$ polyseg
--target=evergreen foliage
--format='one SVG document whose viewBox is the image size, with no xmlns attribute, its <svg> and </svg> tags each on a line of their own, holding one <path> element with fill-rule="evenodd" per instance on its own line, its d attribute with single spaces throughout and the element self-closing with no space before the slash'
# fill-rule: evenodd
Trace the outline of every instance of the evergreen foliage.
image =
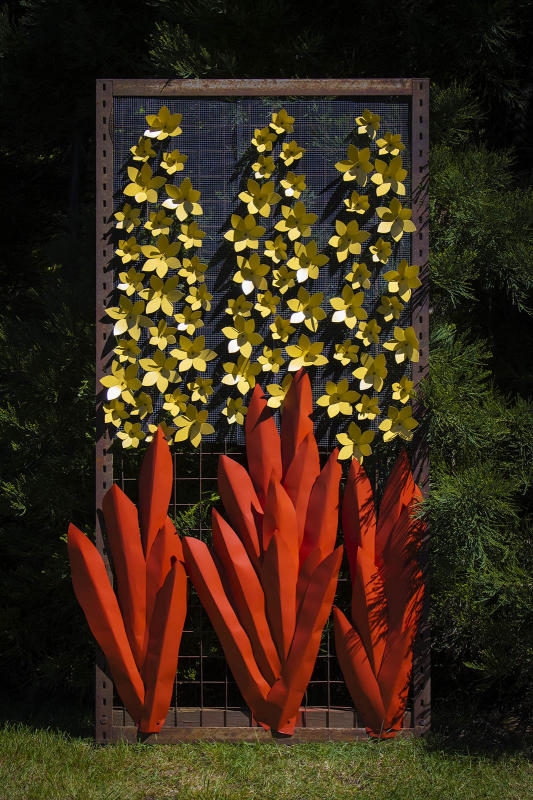
<svg viewBox="0 0 533 800">
<path fill-rule="evenodd" d="M 398 1 L 381 13 L 372 5 L 332 1 L 300 15 L 300 8 L 287 0 L 260 3 L 255 0 L 135 0 L 113 3 L 69 3 L 68 14 L 59 0 L 9 0 L 0 16 L 0 43 L 3 132 L 1 151 L 6 241 L 2 250 L 2 305 L 0 309 L 0 440 L 2 444 L 0 555 L 0 664 L 6 685 L 14 692 L 91 691 L 92 649 L 69 583 L 64 536 L 69 518 L 88 531 L 93 526 L 93 387 L 94 78 L 99 77 L 327 77 L 429 75 L 433 81 L 431 108 L 431 244 L 432 330 L 431 373 L 423 392 L 431 414 L 432 494 L 427 506 L 432 536 L 432 604 L 435 693 L 443 697 L 466 695 L 474 685 L 484 691 L 483 703 L 527 713 L 533 706 L 532 510 L 533 506 L 532 353 L 533 214 L 531 125 L 532 5 L 528 0 Z"/>
</svg>

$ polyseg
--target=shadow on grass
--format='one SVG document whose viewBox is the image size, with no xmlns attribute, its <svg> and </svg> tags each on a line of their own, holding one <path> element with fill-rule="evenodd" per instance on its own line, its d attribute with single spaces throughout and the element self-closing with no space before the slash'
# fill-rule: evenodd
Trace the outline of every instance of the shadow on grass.
<svg viewBox="0 0 533 800">
<path fill-rule="evenodd" d="M 35 696 L 30 700 L 26 697 L 11 695 L 7 696 L 0 694 L 0 726 L 9 723 L 22 723 L 35 730 L 47 730 L 60 732 L 75 737 L 94 738 L 94 711 L 86 698 L 61 695 Z"/>
</svg>

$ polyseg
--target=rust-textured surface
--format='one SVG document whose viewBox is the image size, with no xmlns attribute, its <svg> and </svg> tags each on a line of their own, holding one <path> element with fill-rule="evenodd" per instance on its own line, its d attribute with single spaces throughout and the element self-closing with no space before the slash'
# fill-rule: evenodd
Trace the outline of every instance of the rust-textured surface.
<svg viewBox="0 0 533 800">
<path fill-rule="evenodd" d="M 219 96 L 389 96 L 412 100 L 412 143 L 413 219 L 418 229 L 412 238 L 412 263 L 420 264 L 423 286 L 413 297 L 413 324 L 420 342 L 420 363 L 412 365 L 415 387 L 428 371 L 429 306 L 427 264 L 429 247 L 428 168 L 429 143 L 428 138 L 429 84 L 428 79 L 294 80 L 144 80 L 107 79 L 97 81 L 96 167 L 97 171 L 96 244 L 97 285 L 96 306 L 96 371 L 97 387 L 107 358 L 105 352 L 112 325 L 103 321 L 106 298 L 111 290 L 111 272 L 105 272 L 112 253 L 106 241 L 113 207 L 113 139 L 112 114 L 113 98 L 120 96 Z M 204 678 L 200 672 L 200 696 L 202 700 L 200 709 L 171 707 L 161 734 L 146 738 L 147 742 L 175 742 L 202 739 L 252 741 L 269 741 L 271 736 L 260 728 L 247 711 L 228 707 L 228 675 L 227 668 L 220 683 L 225 683 L 226 707 L 209 708 L 204 695 Z M 328 637 L 327 707 L 311 708 L 309 704 L 300 711 L 295 734 L 288 742 L 337 740 L 342 741 L 368 737 L 355 709 L 336 707 L 329 697 L 337 681 L 330 677 Z M 423 735 L 429 730 L 430 718 L 429 642 L 426 539 L 421 555 L 426 585 L 425 601 L 420 630 L 416 643 L 412 693 L 413 709 L 404 716 L 402 735 Z M 137 731 L 123 708 L 113 709 L 113 685 L 100 652 L 96 668 L 96 740 L 101 743 L 120 740 L 137 741 Z M 103 413 L 99 406 L 97 413 L 96 470 L 96 509 L 101 508 L 102 497 L 113 481 L 113 460 L 109 450 L 109 439 L 103 424 Z M 200 498 L 216 485 L 203 463 L 211 463 L 216 455 L 199 449 L 199 477 L 178 476 L 177 481 L 195 496 L 198 483 Z M 426 438 L 423 430 L 418 437 L 413 462 L 415 477 L 425 496 L 429 488 L 429 466 Z M 96 543 L 109 569 L 99 517 L 97 516 Z M 122 477 L 122 488 L 127 489 L 128 478 Z"/>
</svg>

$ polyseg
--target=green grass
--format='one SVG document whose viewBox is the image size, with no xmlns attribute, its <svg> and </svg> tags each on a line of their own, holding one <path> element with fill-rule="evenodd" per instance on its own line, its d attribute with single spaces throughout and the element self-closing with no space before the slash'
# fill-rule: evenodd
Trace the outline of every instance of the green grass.
<svg viewBox="0 0 533 800">
<path fill-rule="evenodd" d="M 340 800 L 356 798 L 368 800 L 523 800 L 533 797 L 533 770 L 526 757 L 518 753 L 504 753 L 494 756 L 453 752 L 439 745 L 438 739 L 383 742 L 309 744 L 303 745 L 202 743 L 174 745 L 96 747 L 89 738 L 72 737 L 65 733 L 8 723 L 0 731 L 0 800 L 188 800 L 196 798 L 203 800 L 239 800 L 261 798 L 272 800 Z"/>
</svg>

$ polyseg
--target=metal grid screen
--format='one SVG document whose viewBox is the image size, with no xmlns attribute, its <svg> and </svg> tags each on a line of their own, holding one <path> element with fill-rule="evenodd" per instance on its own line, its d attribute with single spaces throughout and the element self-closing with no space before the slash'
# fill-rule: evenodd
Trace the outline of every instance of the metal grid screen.
<svg viewBox="0 0 533 800">
<path fill-rule="evenodd" d="M 381 116 L 381 129 L 400 133 L 406 148 L 402 155 L 407 171 L 405 205 L 412 205 L 411 169 L 413 108 L 411 96 L 283 97 L 267 96 L 199 97 L 129 94 L 107 98 L 112 101 L 112 162 L 107 149 L 102 152 L 113 170 L 113 186 L 104 183 L 107 220 L 123 204 L 122 190 L 127 180 L 123 169 L 130 151 L 142 133 L 146 114 L 157 113 L 163 101 L 171 112 L 183 114 L 179 150 L 188 155 L 187 169 L 175 177 L 189 176 L 194 187 L 200 190 L 203 209 L 200 226 L 206 233 L 200 259 L 208 264 L 205 281 L 213 297 L 211 313 L 205 315 L 206 347 L 225 353 L 227 341 L 220 331 L 229 319 L 224 312 L 228 295 L 239 294 L 230 278 L 236 267 L 233 247 L 224 247 L 223 232 L 229 228 L 230 214 L 240 213 L 238 195 L 247 181 L 239 169 L 256 128 L 267 126 L 272 112 L 284 107 L 296 121 L 293 136 L 306 151 L 296 171 L 305 172 L 307 189 L 302 196 L 307 210 L 319 215 L 311 233 L 321 251 L 331 256 L 311 290 L 324 292 L 325 301 L 341 293 L 347 262 L 339 265 L 328 243 L 345 189 L 339 200 L 335 162 L 345 157 L 347 136 L 356 118 L 367 108 Z M 164 731 L 209 728 L 253 728 L 255 724 L 227 667 L 220 644 L 191 586 L 187 618 L 181 644 L 174 692 Z M 216 474 L 219 454 L 224 453 L 245 464 L 243 431 L 237 426 L 220 426 L 221 413 L 227 393 L 217 380 L 217 361 L 208 366 L 218 388 L 210 403 L 210 420 L 218 434 L 195 450 L 189 447 L 173 449 L 175 484 L 169 512 L 180 533 L 210 541 L 210 507 L 217 502 Z M 314 729 L 362 730 L 362 723 L 353 706 L 335 655 L 331 622 L 325 628 L 317 661 L 302 704 L 298 726 Z M 132 737 L 133 724 L 113 690 L 102 661 L 97 670 L 97 739 Z M 140 459 L 137 453 L 123 453 L 114 448 L 114 467 L 107 432 L 101 431 L 102 458 L 97 464 L 104 479 L 98 490 L 104 492 L 112 476 L 135 502 Z M 404 258 L 409 260 L 417 254 L 409 237 L 402 237 L 386 267 L 372 269 L 372 286 L 364 295 L 369 317 L 387 286 L 381 275 Z M 392 451 L 369 464 L 378 498 L 396 453 Z M 328 424 L 315 426 L 323 461 L 329 454 L 339 426 Z M 331 371 L 331 363 L 312 372 L 313 400 L 324 393 L 326 381 L 340 377 Z M 344 609 L 349 606 L 350 585 L 347 566 L 343 561 L 335 602 Z M 322 330 L 312 338 L 337 342 L 349 335 L 331 323 L 328 331 Z M 417 326 L 409 303 L 398 324 Z M 412 691 L 403 727 L 414 726 Z M 106 305 L 117 281 L 118 269 L 113 269 L 113 285 L 103 284 Z M 378 221 L 375 214 L 362 223 L 360 228 L 374 232 Z M 383 325 L 379 344 L 390 337 L 391 326 Z M 108 333 L 103 334 L 104 349 L 109 349 Z M 267 382 L 281 382 L 282 371 Z M 110 263 L 111 248 L 101 254 Z M 100 530 L 96 539 L 106 552 Z M 288 317 L 290 310 L 277 312 Z"/>
</svg>

